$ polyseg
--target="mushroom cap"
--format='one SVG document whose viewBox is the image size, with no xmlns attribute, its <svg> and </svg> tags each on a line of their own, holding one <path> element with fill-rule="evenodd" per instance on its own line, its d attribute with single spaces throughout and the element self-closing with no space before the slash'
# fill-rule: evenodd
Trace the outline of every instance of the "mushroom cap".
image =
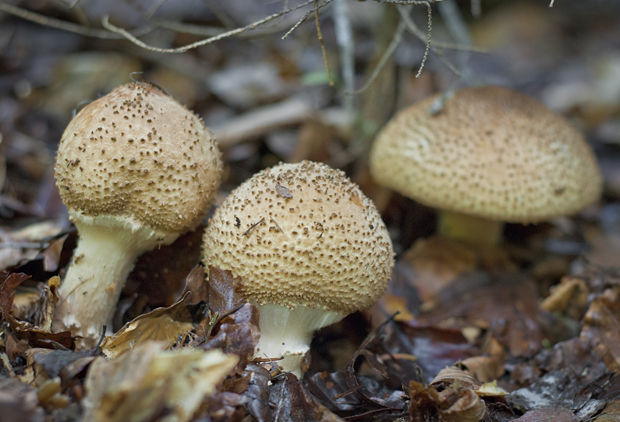
<svg viewBox="0 0 620 422">
<path fill-rule="evenodd" d="M 209 222 L 204 237 L 204 265 L 231 271 L 235 279 L 235 290 L 248 300 L 260 305 L 273 304 L 293 308 L 299 305 L 347 314 L 371 306 L 382 294 L 390 277 L 393 264 L 393 248 L 386 228 L 375 206 L 343 172 L 318 163 L 306 161 L 296 164 L 281 164 L 258 173 L 235 189 L 215 212 Z"/>
<path fill-rule="evenodd" d="M 536 100 L 509 89 L 497 86 L 461 89 L 446 100 L 440 112 L 434 114 L 429 110 L 441 99 L 439 95 L 428 98 L 401 111 L 379 133 L 371 152 L 370 165 L 373 177 L 378 183 L 429 206 L 497 220 L 512 222 L 535 222 L 576 212 L 598 199 L 602 189 L 602 178 L 593 152 L 581 134 L 564 119 Z"/>
<path fill-rule="evenodd" d="M 55 175 L 61 198 L 73 216 L 128 222 L 133 227 L 147 227 L 160 233 L 180 233 L 193 229 L 207 213 L 219 185 L 222 167 L 219 150 L 213 136 L 198 117 L 152 84 L 135 82 L 118 87 L 110 93 L 84 107 L 71 121 L 62 136 L 56 158 Z"/>
</svg>

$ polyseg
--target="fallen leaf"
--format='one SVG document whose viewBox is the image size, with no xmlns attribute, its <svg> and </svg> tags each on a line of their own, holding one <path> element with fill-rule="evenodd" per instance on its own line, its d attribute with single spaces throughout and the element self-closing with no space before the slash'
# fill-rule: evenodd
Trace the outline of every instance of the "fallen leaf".
<svg viewBox="0 0 620 422">
<path fill-rule="evenodd" d="M 608 297 L 599 297 L 593 300 L 583 320 L 584 325 L 580 337 L 583 339 L 588 339 L 593 342 L 595 351 L 604 361 L 611 372 L 620 372 L 620 304 L 618 300 L 620 296 L 620 291 Z"/>
<path fill-rule="evenodd" d="M 186 301 L 188 305 L 195 305 L 201 302 L 209 303 L 209 298 L 208 294 L 209 290 L 209 286 L 205 279 L 204 268 L 200 265 L 196 265 L 187 276 L 185 280 L 185 286 L 180 296 L 184 298 L 187 294 Z"/>
<path fill-rule="evenodd" d="M 60 257 L 64 243 L 68 236 L 68 234 L 64 235 L 51 241 L 49 245 L 46 249 L 42 251 L 43 261 L 44 270 L 48 272 L 54 272 L 58 269 L 58 265 Z"/>
<path fill-rule="evenodd" d="M 235 287 L 238 283 L 229 270 L 222 270 L 216 267 L 209 266 L 208 288 L 208 302 L 212 311 L 221 314 L 234 309 L 243 302 L 243 298 L 236 292 Z"/>
<path fill-rule="evenodd" d="M 104 339 L 100 346 L 103 353 L 109 358 L 116 358 L 124 353 L 145 342 L 161 340 L 170 345 L 177 341 L 178 336 L 193 329 L 192 316 L 185 303 L 185 296 L 173 305 L 169 307 L 156 309 L 151 312 L 142 315 L 127 323 L 115 334 Z"/>
<path fill-rule="evenodd" d="M 144 422 L 158 420 L 164 420 L 168 422 L 185 422 L 191 419 L 207 397 L 215 392 L 217 387 L 238 362 L 238 356 L 226 355 L 219 350 L 204 351 L 199 349 L 162 350 L 168 346 L 165 342 L 148 341 L 137 346 L 119 358 L 109 361 L 103 358 L 98 358 L 90 365 L 85 385 L 87 394 L 83 402 L 84 408 L 84 420 L 96 422 Z"/>
<path fill-rule="evenodd" d="M 0 274 L 0 310 L 5 316 L 12 313 L 13 301 L 16 294 L 15 289 L 24 281 L 32 277 L 22 273 L 10 273 L 2 271 Z"/>
<path fill-rule="evenodd" d="M 223 319 L 212 337 L 205 343 L 201 347 L 207 350 L 214 349 L 221 349 L 225 353 L 233 354 L 239 356 L 238 370 L 242 372 L 248 362 L 252 359 L 254 354 L 254 350 L 260 337 L 260 330 L 258 325 L 259 313 L 256 307 L 248 303 L 239 309 L 233 314 L 228 316 Z"/>
</svg>

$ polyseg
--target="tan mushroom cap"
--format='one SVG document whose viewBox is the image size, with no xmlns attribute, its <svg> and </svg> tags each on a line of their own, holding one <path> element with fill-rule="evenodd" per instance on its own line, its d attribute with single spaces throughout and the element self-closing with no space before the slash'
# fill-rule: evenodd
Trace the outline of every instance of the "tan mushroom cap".
<svg viewBox="0 0 620 422">
<path fill-rule="evenodd" d="M 393 264 L 393 249 L 387 230 L 374 205 L 344 173 L 322 164 L 305 161 L 298 164 L 282 164 L 260 172 L 234 190 L 211 218 L 204 237 L 204 265 L 231 271 L 239 283 L 236 288 L 243 297 L 260 305 L 269 303 L 289 307 L 300 305 L 347 314 L 371 306 L 382 294 L 390 277 Z"/>
<path fill-rule="evenodd" d="M 183 232 L 194 228 L 204 216 L 212 202 L 219 184 L 222 165 L 215 139 L 198 117 L 153 85 L 145 83 L 132 83 L 118 87 L 107 95 L 89 104 L 77 114 L 69 124 L 61 139 L 56 159 L 55 171 L 56 181 L 63 201 L 72 212 L 88 217 L 109 216 L 127 221 L 136 226 L 145 225 L 154 230 L 165 233 Z"/>
<path fill-rule="evenodd" d="M 461 89 L 446 101 L 441 111 L 434 115 L 428 109 L 439 96 L 428 98 L 398 113 L 378 135 L 371 153 L 371 172 L 376 181 L 426 205 L 487 218 L 511 222 L 535 222 L 576 212 L 598 199 L 602 188 L 602 179 L 593 152 L 581 134 L 564 119 L 533 98 L 499 86 Z"/>
</svg>

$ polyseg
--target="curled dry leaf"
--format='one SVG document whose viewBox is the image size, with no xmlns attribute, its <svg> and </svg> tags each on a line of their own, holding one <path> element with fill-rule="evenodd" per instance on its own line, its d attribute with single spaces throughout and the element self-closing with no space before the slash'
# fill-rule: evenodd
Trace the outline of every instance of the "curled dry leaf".
<svg viewBox="0 0 620 422">
<path fill-rule="evenodd" d="M 150 341 L 163 341 L 170 345 L 176 341 L 179 335 L 187 332 L 193 329 L 192 316 L 185 303 L 185 296 L 172 306 L 165 308 L 158 308 L 149 313 L 141 315 L 128 323 L 115 334 L 105 338 L 100 346 L 103 353 L 109 358 L 116 358 L 122 354 L 143 343 Z"/>
<path fill-rule="evenodd" d="M 95 422 L 144 422 L 158 420 L 169 422 L 183 422 L 191 420 L 205 399 L 216 391 L 216 388 L 237 363 L 239 357 L 232 355 L 226 355 L 219 350 L 184 349 L 165 351 L 166 343 L 149 341 L 142 343 L 115 360 L 97 359 L 91 364 L 86 381 L 87 394 L 83 402 L 85 411 L 83 420 Z"/>
<path fill-rule="evenodd" d="M 457 383 L 465 388 L 475 390 L 479 389 L 482 384 L 480 381 L 473 377 L 465 371 L 454 366 L 443 368 L 429 385 L 438 388 L 446 388 L 453 384 Z"/>
<path fill-rule="evenodd" d="M 440 391 L 437 387 L 431 385 L 427 387 L 420 383 L 413 381 L 409 385 L 410 402 L 409 411 L 412 421 L 417 422 L 423 422 L 429 420 L 440 420 L 443 422 L 478 422 L 483 419 L 487 411 L 484 401 L 479 397 L 473 389 L 468 387 L 458 380 Z"/>
<path fill-rule="evenodd" d="M 16 294 L 15 289 L 24 281 L 30 278 L 31 276 L 21 273 L 10 273 L 2 271 L 0 274 L 0 309 L 5 316 L 12 313 L 13 302 Z"/>
</svg>

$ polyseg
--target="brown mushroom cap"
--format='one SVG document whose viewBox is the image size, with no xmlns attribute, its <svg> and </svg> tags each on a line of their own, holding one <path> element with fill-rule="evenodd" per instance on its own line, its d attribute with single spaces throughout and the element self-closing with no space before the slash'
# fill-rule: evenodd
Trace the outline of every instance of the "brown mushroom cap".
<svg viewBox="0 0 620 422">
<path fill-rule="evenodd" d="M 576 212 L 599 198 L 602 187 L 602 179 L 593 152 L 581 134 L 564 119 L 533 98 L 499 86 L 459 89 L 452 98 L 447 99 L 441 111 L 431 115 L 430 107 L 439 97 L 430 97 L 398 113 L 378 135 L 371 153 L 371 169 L 373 177 L 378 183 L 391 188 L 428 206 L 509 222 L 535 222 Z"/>
<path fill-rule="evenodd" d="M 219 185 L 222 165 L 215 139 L 198 117 L 156 87 L 146 83 L 131 83 L 117 88 L 109 94 L 89 104 L 76 115 L 64 132 L 58 150 L 55 169 L 57 185 L 63 201 L 72 212 L 87 217 L 109 216 L 126 221 L 135 226 L 146 226 L 161 233 L 184 232 L 195 227 L 208 211 Z"/>
<path fill-rule="evenodd" d="M 390 277 L 393 264 L 393 249 L 387 230 L 374 205 L 344 173 L 322 164 L 304 161 L 298 164 L 282 164 L 260 172 L 234 190 L 216 211 L 208 224 L 204 238 L 204 265 L 231 271 L 237 279 L 236 290 L 245 298 L 260 305 L 270 303 L 291 308 L 300 305 L 347 314 L 370 306 L 381 296 Z"/>
</svg>

